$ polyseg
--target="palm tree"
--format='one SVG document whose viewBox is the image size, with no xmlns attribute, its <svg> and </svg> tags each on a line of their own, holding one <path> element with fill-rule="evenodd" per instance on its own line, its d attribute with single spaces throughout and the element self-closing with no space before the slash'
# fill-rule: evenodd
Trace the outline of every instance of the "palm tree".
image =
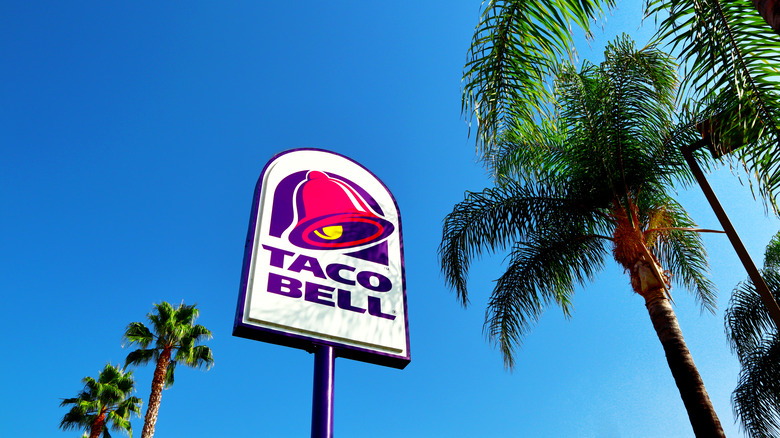
<svg viewBox="0 0 780 438">
<path fill-rule="evenodd" d="M 755 177 L 760 194 L 779 214 L 777 197 L 780 193 L 780 161 L 771 159 L 780 153 L 780 43 L 777 26 L 773 30 L 766 22 L 777 24 L 780 0 L 645 0 L 648 16 L 660 18 L 659 35 L 673 47 L 684 69 L 684 79 L 681 94 L 691 99 L 688 109 L 699 117 L 702 125 L 715 126 L 729 135 L 718 135 L 717 148 L 725 152 L 738 147 L 728 140 L 738 137 L 749 139 L 736 154 Z M 602 17 L 605 9 L 615 6 L 615 0 L 588 0 L 576 1 L 554 0 L 487 0 L 469 50 L 469 61 L 464 68 L 463 112 L 477 121 L 477 149 L 483 154 L 517 118 L 531 123 L 547 116 L 546 107 L 554 99 L 545 87 L 557 59 L 574 56 L 572 29 L 579 27 L 589 36 L 591 22 Z"/>
<path fill-rule="evenodd" d="M 691 131 L 674 132 L 671 118 L 677 81 L 672 60 L 652 46 L 637 51 L 631 41 L 624 37 L 609 45 L 600 67 L 586 62 L 579 73 L 570 65 L 558 69 L 556 96 L 560 117 L 549 117 L 534 125 L 515 124 L 487 151 L 485 160 L 495 176 L 495 187 L 468 194 L 445 219 L 439 251 L 444 278 L 465 307 L 468 303 L 467 279 L 470 262 L 484 253 L 510 248 L 507 271 L 497 279 L 486 310 L 485 331 L 491 341 L 499 347 L 507 367 L 513 367 L 515 349 L 547 306 L 556 303 L 568 316 L 575 284 L 585 284 L 602 268 L 609 253 L 629 273 L 633 290 L 643 298 L 697 437 L 723 437 L 723 431 L 684 340 L 670 303 L 671 279 L 693 293 L 704 309 L 714 311 L 714 286 L 705 276 L 707 265 L 699 231 L 689 216 L 668 193 L 674 181 L 691 181 L 674 141 L 690 141 Z"/>
<path fill-rule="evenodd" d="M 780 214 L 777 201 L 780 194 L 780 163 L 774 159 L 780 151 L 780 40 L 780 0 L 647 0 L 648 15 L 664 16 L 657 33 L 678 52 L 684 72 L 681 94 L 689 98 L 689 110 L 702 118 L 703 136 L 714 130 L 714 148 L 720 153 L 734 153 L 754 177 L 758 191 L 775 213 Z"/>
<path fill-rule="evenodd" d="M 778 331 L 761 300 L 752 282 L 748 280 L 742 283 L 734 290 L 725 316 L 727 337 L 732 349 L 737 355 L 742 366 L 738 384 L 732 395 L 733 410 L 751 437 L 773 437 L 780 436 L 780 355 L 780 338 Z M 780 299 L 780 233 L 777 233 L 766 248 L 763 275 L 769 289 L 776 299 Z"/>
<path fill-rule="evenodd" d="M 141 365 L 154 361 L 155 365 L 148 408 L 145 417 L 142 438 L 151 438 L 154 434 L 163 388 L 169 388 L 174 382 L 174 373 L 176 365 L 180 363 L 193 368 L 210 368 L 213 364 L 213 356 L 210 347 L 197 344 L 212 337 L 211 332 L 203 326 L 193 324 L 199 313 L 195 305 L 180 304 L 175 310 L 167 301 L 154 305 L 155 309 L 146 316 L 151 324 L 151 330 L 140 322 L 132 322 L 126 329 L 123 339 L 130 344 L 138 344 L 141 348 L 128 353 L 125 365 Z"/>
<path fill-rule="evenodd" d="M 141 400 L 137 397 L 129 396 L 134 390 L 134 380 L 130 371 L 126 373 L 109 363 L 100 373 L 97 380 L 91 377 L 86 377 L 82 379 L 84 387 L 77 397 L 64 399 L 60 406 L 72 405 L 71 409 L 65 414 L 60 424 L 62 430 L 81 429 L 89 433 L 89 438 L 98 438 L 102 432 L 104 438 L 110 438 L 109 427 L 115 431 L 124 431 L 132 438 L 132 429 L 129 421 L 131 414 L 140 415 Z"/>
<path fill-rule="evenodd" d="M 590 21 L 604 14 L 604 7 L 613 7 L 616 0 L 548 0 L 536 1 L 514 0 L 488 0 L 485 4 L 469 50 L 469 61 L 464 68 L 464 87 L 462 101 L 463 112 L 477 117 L 477 146 L 481 152 L 490 145 L 512 120 L 519 119 L 530 122 L 537 118 L 539 109 L 544 107 L 553 99 L 545 85 L 559 58 L 573 54 L 573 37 L 570 30 L 573 25 L 580 27 L 589 35 Z"/>
</svg>

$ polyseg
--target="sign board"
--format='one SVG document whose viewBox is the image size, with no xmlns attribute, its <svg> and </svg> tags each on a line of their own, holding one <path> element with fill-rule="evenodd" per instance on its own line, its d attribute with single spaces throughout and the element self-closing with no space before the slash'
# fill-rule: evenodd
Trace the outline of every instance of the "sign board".
<svg viewBox="0 0 780 438">
<path fill-rule="evenodd" d="M 312 149 L 296 149 L 278 154 L 267 163 L 258 181 L 255 191 L 245 251 L 238 304 L 233 334 L 239 336 L 312 351 L 316 344 L 334 346 L 337 356 L 404 369 L 410 359 L 403 251 L 400 216 L 395 199 L 381 181 L 363 166 L 348 158 L 328 151 Z"/>
</svg>

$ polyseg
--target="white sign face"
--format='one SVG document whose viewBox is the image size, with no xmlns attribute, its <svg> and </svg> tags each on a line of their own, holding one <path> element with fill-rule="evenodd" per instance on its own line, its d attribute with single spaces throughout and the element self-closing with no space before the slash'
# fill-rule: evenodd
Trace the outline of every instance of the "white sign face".
<svg viewBox="0 0 780 438">
<path fill-rule="evenodd" d="M 339 356 L 402 368 L 410 361 L 400 217 L 394 198 L 383 184 L 365 168 L 346 157 L 322 150 L 301 149 L 279 154 L 267 164 L 258 183 L 248 237 L 234 335 L 242 336 L 307 349 L 314 343 L 334 345 Z"/>
</svg>

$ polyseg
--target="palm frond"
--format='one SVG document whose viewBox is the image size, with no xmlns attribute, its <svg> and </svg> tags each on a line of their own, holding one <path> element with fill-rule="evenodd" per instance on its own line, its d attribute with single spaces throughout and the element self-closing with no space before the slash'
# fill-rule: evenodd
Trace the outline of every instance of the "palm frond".
<svg viewBox="0 0 780 438">
<path fill-rule="evenodd" d="M 585 234 L 583 229 L 560 228 L 555 226 L 544 227 L 543 236 L 536 236 L 532 241 L 514 246 L 507 270 L 497 281 L 486 310 L 485 332 L 491 341 L 499 346 L 506 368 L 514 368 L 514 351 L 521 344 L 524 337 L 536 322 L 545 308 L 552 303 L 557 303 L 568 317 L 570 310 L 570 300 L 575 284 L 583 284 L 602 268 L 607 253 L 603 239 L 597 236 Z"/>
<path fill-rule="evenodd" d="M 523 180 L 536 181 L 556 172 L 555 160 L 551 157 L 561 154 L 563 150 L 564 132 L 550 120 L 545 119 L 536 124 L 520 123 L 514 123 L 493 142 L 483 156 L 483 162 L 498 185 L 507 180 L 525 181 Z"/>
<path fill-rule="evenodd" d="M 658 210 L 663 210 L 666 219 L 659 232 L 655 233 L 654 240 L 652 247 L 661 264 L 668 270 L 674 282 L 692 293 L 703 311 L 715 313 L 717 296 L 715 284 L 707 277 L 709 270 L 705 248 L 699 233 L 686 230 L 694 228 L 695 224 L 691 218 L 677 202 L 670 198 L 660 200 L 661 205 L 653 209 Z"/>
<path fill-rule="evenodd" d="M 159 355 L 159 350 L 155 348 L 150 349 L 141 349 L 135 350 L 131 352 L 127 355 L 125 363 L 125 367 L 132 365 L 136 366 L 140 365 L 144 365 L 152 361 L 156 361 Z"/>
<path fill-rule="evenodd" d="M 63 417 L 60 423 L 59 428 L 65 430 L 82 429 L 91 423 L 90 418 L 85 410 L 82 406 L 76 405 L 71 408 Z"/>
<path fill-rule="evenodd" d="M 485 249 L 491 252 L 505 248 L 515 240 L 522 237 L 538 224 L 570 215 L 573 207 L 571 202 L 564 197 L 556 187 L 542 186 L 524 186 L 512 181 L 507 181 L 503 185 L 476 193 L 467 193 L 466 199 L 455 206 L 452 212 L 445 217 L 441 244 L 439 250 L 442 269 L 447 285 L 454 289 L 459 299 L 464 306 L 468 304 L 467 280 L 470 261 L 480 256 Z"/>
<path fill-rule="evenodd" d="M 747 280 L 739 284 L 733 293 L 725 314 L 726 335 L 732 350 L 737 356 L 742 367 L 738 384 L 732 395 L 732 403 L 735 414 L 751 437 L 772 437 L 780 435 L 780 382 L 777 378 L 780 373 L 780 340 L 777 328 L 760 295 L 751 280 Z M 776 300 L 780 299 L 780 270 L 778 270 L 778 260 L 780 256 L 780 232 L 772 238 L 766 249 L 765 256 L 765 263 L 762 275 L 770 292 Z"/>
<path fill-rule="evenodd" d="M 181 303 L 179 307 L 177 307 L 175 311 L 174 324 L 179 327 L 192 326 L 195 320 L 199 315 L 199 311 L 196 307 L 196 304 L 188 305 Z"/>
<path fill-rule="evenodd" d="M 573 57 L 572 24 L 580 27 L 588 34 L 591 18 L 602 16 L 603 6 L 612 7 L 614 0 L 551 0 L 535 1 L 513 0 L 491 0 L 486 3 L 469 50 L 469 60 L 464 69 L 464 85 L 462 103 L 462 110 L 470 119 L 473 115 L 477 120 L 477 148 L 482 151 L 489 146 L 512 120 L 516 119 L 531 123 L 539 116 L 545 117 L 545 107 L 551 100 L 550 92 L 545 87 L 546 81 L 552 73 L 557 59 L 564 57 Z"/>
<path fill-rule="evenodd" d="M 762 437 L 771 438 L 780 435 L 780 381 L 777 377 L 780 373 L 780 340 L 776 334 L 772 337 L 764 340 L 756 346 L 744 359 L 737 387 L 732 395 L 732 403 L 735 415 L 739 418 L 743 426 L 751 437 Z"/>
<path fill-rule="evenodd" d="M 764 268 L 768 270 L 772 270 L 776 271 L 780 270 L 780 232 L 775 234 L 767 246 L 765 251 L 764 262 Z"/>
<path fill-rule="evenodd" d="M 626 191 L 636 191 L 641 187 L 666 186 L 690 174 L 678 149 L 667 139 L 673 131 L 672 115 L 677 84 L 673 61 L 653 44 L 637 50 L 633 42 L 623 35 L 605 49 L 605 60 L 599 67 L 586 63 L 578 73 L 570 66 L 561 69 L 556 81 L 556 93 L 563 130 L 568 133 L 566 159 L 585 172 L 577 178 L 586 178 L 594 182 L 593 186 L 609 187 L 609 197 L 623 197 Z"/>
<path fill-rule="evenodd" d="M 768 336 L 776 332 L 776 327 L 760 296 L 752 282 L 748 280 L 740 283 L 733 292 L 727 309 L 725 313 L 726 335 L 732 349 L 737 355 L 741 362 Z M 762 273 L 769 290 L 774 296 L 776 300 L 780 300 L 780 274 L 772 270 L 764 270 Z"/>
<path fill-rule="evenodd" d="M 174 383 L 174 375 L 175 369 L 177 365 L 177 361 L 175 360 L 171 360 L 166 370 L 165 381 L 165 387 L 166 389 L 173 385 Z"/>
<path fill-rule="evenodd" d="M 111 430 L 118 431 L 123 431 L 128 433 L 128 435 L 132 437 L 132 431 L 131 422 L 117 411 L 107 413 L 107 423 L 111 423 Z"/>
<path fill-rule="evenodd" d="M 204 368 L 209 369 L 213 364 L 213 353 L 209 347 L 203 345 L 186 348 L 180 348 L 177 352 L 175 360 L 190 367 L 197 368 Z"/>
<path fill-rule="evenodd" d="M 780 163 L 774 159 L 780 151 L 780 74 L 780 40 L 757 12 L 752 3 L 746 0 L 647 0 L 647 15 L 666 16 L 661 22 L 658 34 L 679 53 L 684 69 L 681 95 L 690 98 L 693 111 L 701 115 L 710 131 L 714 130 L 715 148 L 726 151 L 745 145 L 735 153 L 756 180 L 758 191 L 769 205 L 778 213 L 777 198 L 780 193 Z"/>
<path fill-rule="evenodd" d="M 153 327 L 153 332 L 157 334 L 157 339 L 165 338 L 170 334 L 175 331 L 174 319 L 175 309 L 168 303 L 163 301 L 159 303 L 154 304 L 155 312 L 151 312 L 147 316 Z"/>
<path fill-rule="evenodd" d="M 193 339 L 194 342 L 197 342 L 210 339 L 212 338 L 212 332 L 203 326 L 201 325 L 192 325 L 187 329 L 186 337 Z"/>
<path fill-rule="evenodd" d="M 137 344 L 143 348 L 147 348 L 150 343 L 154 340 L 154 336 L 150 330 L 142 322 L 132 322 L 127 327 L 123 336 L 123 346 L 126 344 Z"/>
</svg>

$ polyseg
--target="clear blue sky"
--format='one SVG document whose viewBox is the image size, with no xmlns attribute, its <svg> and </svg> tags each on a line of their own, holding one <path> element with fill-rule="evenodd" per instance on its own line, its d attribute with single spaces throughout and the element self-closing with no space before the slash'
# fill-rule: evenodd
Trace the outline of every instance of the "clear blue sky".
<svg viewBox="0 0 780 438">
<path fill-rule="evenodd" d="M 300 437 L 309 435 L 313 357 L 307 352 L 231 337 L 253 187 L 265 162 L 279 151 L 300 147 L 326 148 L 349 156 L 375 172 L 395 194 L 403 219 L 412 361 L 403 371 L 341 359 L 336 362 L 335 430 L 338 437 L 689 437 L 693 433 L 641 298 L 632 293 L 626 275 L 610 264 L 597 281 L 576 293 L 574 318 L 566 320 L 556 308 L 547 312 L 525 343 L 515 373 L 504 371 L 500 354 L 486 343 L 481 330 L 491 280 L 501 271 L 502 255 L 477 262 L 471 280 L 472 306 L 464 311 L 442 283 L 436 255 L 443 217 L 467 190 L 480 190 L 490 182 L 475 161 L 474 144 L 460 110 L 461 73 L 481 1 L 288 2 L 82 1 L 0 2 L 0 148 L 3 166 L 0 175 L 0 275 L 3 301 L 0 312 L 5 355 L 0 364 L 0 422 L 5 437 L 79 436 L 56 428 L 65 411 L 59 399 L 77 395 L 82 377 L 96 374 L 108 362 L 121 363 L 128 351 L 119 344 L 126 324 L 142 320 L 155 301 L 198 303 L 202 323 L 214 332 L 215 367 L 207 372 L 178 368 L 174 387 L 164 392 L 156 437 Z M 724 340 L 722 314 L 733 286 L 746 276 L 724 236 L 707 235 L 714 279 L 721 292 L 718 315 L 701 314 L 688 294 L 674 290 L 680 324 L 728 436 L 740 436 L 728 403 L 739 369 Z M 725 169 L 711 178 L 755 260 L 761 264 L 764 245 L 779 227 Z M 605 42 L 624 30 L 646 42 L 652 22 L 640 29 L 639 1 L 623 2 L 589 44 L 580 40 L 581 55 L 598 62 Z M 719 228 L 698 188 L 680 195 L 701 227 Z M 152 368 L 135 371 L 139 397 L 148 397 Z M 132 423 L 139 435 L 142 420 Z"/>
</svg>

